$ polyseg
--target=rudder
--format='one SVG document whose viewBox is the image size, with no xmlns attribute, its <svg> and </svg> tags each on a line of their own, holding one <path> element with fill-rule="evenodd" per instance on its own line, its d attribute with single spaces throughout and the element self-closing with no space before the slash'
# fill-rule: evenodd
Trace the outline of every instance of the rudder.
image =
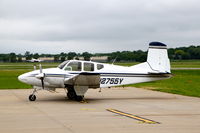
<svg viewBox="0 0 200 133">
<path fill-rule="evenodd" d="M 147 62 L 154 71 L 158 71 L 160 73 L 171 73 L 170 68 L 170 62 L 168 56 L 167 47 L 168 46 L 164 44 L 159 42 L 151 42 L 149 45 L 148 55 L 147 60 Z"/>
</svg>

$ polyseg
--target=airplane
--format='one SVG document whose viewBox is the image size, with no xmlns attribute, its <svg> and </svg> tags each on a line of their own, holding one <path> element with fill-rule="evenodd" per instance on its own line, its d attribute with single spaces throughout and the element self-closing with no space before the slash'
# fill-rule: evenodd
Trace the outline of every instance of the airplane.
<svg viewBox="0 0 200 133">
<path fill-rule="evenodd" d="M 119 86 L 138 83 L 147 82 L 166 79 L 171 77 L 170 62 L 168 56 L 167 49 L 167 45 L 160 42 L 151 42 L 149 45 L 148 53 L 146 62 L 135 65 L 130 67 L 120 66 L 112 64 L 108 64 L 89 61 L 73 60 L 67 60 L 60 64 L 57 68 L 53 68 L 43 69 L 40 63 L 40 69 L 36 70 L 23 74 L 18 77 L 19 81 L 34 86 L 33 92 L 29 97 L 29 101 L 35 101 L 36 99 L 35 93 L 40 90 L 45 90 L 54 91 L 58 88 L 65 88 L 68 99 L 72 100 L 81 101 L 84 99 L 84 96 L 88 89 L 106 88 L 108 87 Z"/>
<path fill-rule="evenodd" d="M 34 59 L 28 60 L 26 61 L 29 62 L 33 62 L 31 63 L 36 62 L 42 62 L 44 60 L 36 59 L 32 58 Z"/>
</svg>

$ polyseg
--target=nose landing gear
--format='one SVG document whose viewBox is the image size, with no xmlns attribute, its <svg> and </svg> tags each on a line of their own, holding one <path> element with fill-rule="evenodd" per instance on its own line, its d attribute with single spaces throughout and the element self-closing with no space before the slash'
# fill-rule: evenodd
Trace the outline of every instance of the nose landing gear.
<svg viewBox="0 0 200 133">
<path fill-rule="evenodd" d="M 37 92 L 36 88 L 34 88 L 33 92 L 30 96 L 29 94 L 29 101 L 35 101 L 36 100 L 36 96 L 35 93 Z"/>
</svg>

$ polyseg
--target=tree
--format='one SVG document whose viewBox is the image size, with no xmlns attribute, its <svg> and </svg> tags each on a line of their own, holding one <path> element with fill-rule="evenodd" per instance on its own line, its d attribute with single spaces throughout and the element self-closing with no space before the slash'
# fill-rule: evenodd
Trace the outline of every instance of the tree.
<svg viewBox="0 0 200 133">
<path fill-rule="evenodd" d="M 7 54 L 2 54 L 1 56 L 1 60 L 4 62 L 9 62 L 9 55 Z"/>
<path fill-rule="evenodd" d="M 17 57 L 18 59 L 17 60 L 18 62 L 22 62 L 22 55 L 20 54 L 19 53 Z"/>
<path fill-rule="evenodd" d="M 9 56 L 9 61 L 12 62 L 16 62 L 17 61 L 16 56 L 16 54 L 14 53 L 10 53 Z"/>
<path fill-rule="evenodd" d="M 92 56 L 93 55 L 87 52 L 83 52 L 85 53 L 82 53 L 82 55 L 84 59 L 84 60 L 89 61 Z"/>
<path fill-rule="evenodd" d="M 31 55 L 29 51 L 27 51 L 26 50 L 25 55 L 26 60 L 31 60 L 32 58 L 32 53 Z"/>
<path fill-rule="evenodd" d="M 40 57 L 38 53 L 35 53 L 33 56 L 34 59 L 38 59 Z"/>
<path fill-rule="evenodd" d="M 110 56 L 109 55 L 108 60 L 113 61 L 120 61 L 122 57 L 121 56 L 121 52 L 119 51 L 115 52 L 112 52 Z"/>
<path fill-rule="evenodd" d="M 185 52 L 182 56 L 182 59 L 186 60 L 191 58 L 189 53 Z"/>
<path fill-rule="evenodd" d="M 178 59 L 182 59 L 182 58 L 185 53 L 183 50 L 176 50 L 175 53 L 175 58 Z"/>
<path fill-rule="evenodd" d="M 169 48 L 168 51 L 168 55 L 170 59 L 174 59 L 175 57 L 175 49 L 173 48 Z"/>
<path fill-rule="evenodd" d="M 61 62 L 65 61 L 66 59 L 66 57 L 65 56 L 61 56 Z"/>
<path fill-rule="evenodd" d="M 59 60 L 59 55 L 54 55 L 54 62 L 58 62 Z"/>
<path fill-rule="evenodd" d="M 200 47 L 195 47 L 194 49 L 193 47 L 192 53 L 191 53 L 194 59 L 200 59 Z"/>
<path fill-rule="evenodd" d="M 65 61 L 67 54 L 63 52 L 61 54 L 60 52 L 60 57 L 62 62 Z"/>
<path fill-rule="evenodd" d="M 69 52 L 67 55 L 67 59 L 70 60 L 74 59 L 74 58 L 77 54 L 74 52 Z"/>
</svg>

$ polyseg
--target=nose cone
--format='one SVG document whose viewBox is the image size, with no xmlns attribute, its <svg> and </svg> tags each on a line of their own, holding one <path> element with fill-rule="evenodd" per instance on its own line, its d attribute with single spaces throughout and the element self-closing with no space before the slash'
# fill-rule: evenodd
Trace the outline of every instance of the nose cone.
<svg viewBox="0 0 200 133">
<path fill-rule="evenodd" d="M 25 74 L 21 74 L 23 75 L 18 76 L 18 80 L 24 83 L 27 83 L 27 76 Z"/>
</svg>

